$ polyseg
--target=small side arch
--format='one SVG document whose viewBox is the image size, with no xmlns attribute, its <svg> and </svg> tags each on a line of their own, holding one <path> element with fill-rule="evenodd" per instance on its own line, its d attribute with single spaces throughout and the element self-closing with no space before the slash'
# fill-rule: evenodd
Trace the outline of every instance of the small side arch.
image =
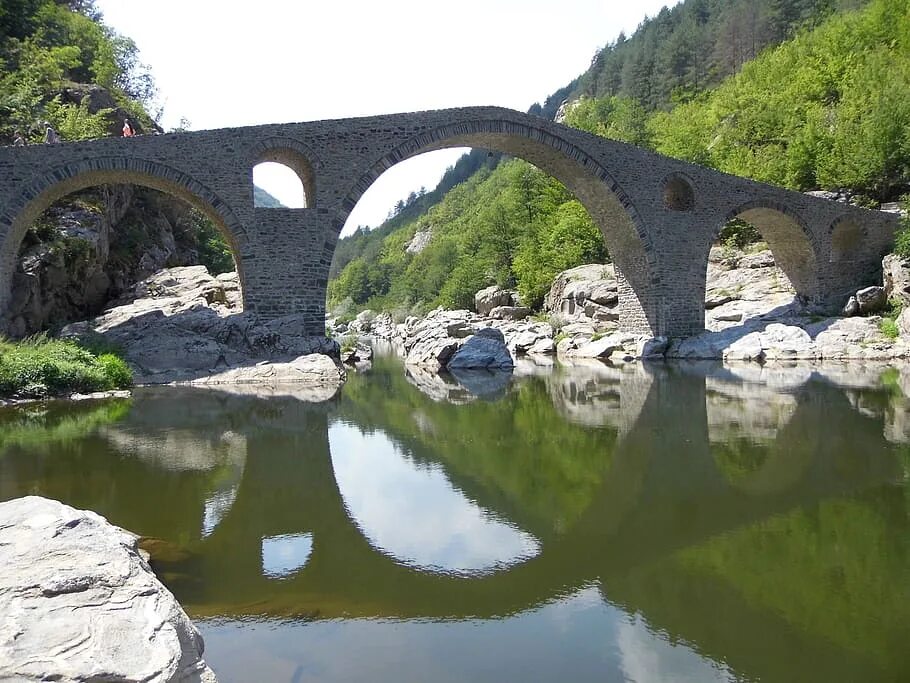
<svg viewBox="0 0 910 683">
<path fill-rule="evenodd" d="M 255 144 L 251 150 L 248 163 L 250 171 L 250 189 L 252 197 L 252 171 L 255 166 L 261 163 L 268 162 L 278 163 L 292 170 L 300 180 L 304 194 L 304 208 L 314 208 L 317 204 L 317 171 L 322 168 L 322 163 L 317 155 L 306 145 L 302 142 L 293 138 L 276 136 L 261 140 Z"/>
<path fill-rule="evenodd" d="M 695 207 L 696 203 L 696 194 L 695 183 L 687 176 L 681 173 L 673 173 L 666 177 L 662 183 L 662 198 L 664 207 L 673 211 L 682 212 L 692 211 Z"/>
<path fill-rule="evenodd" d="M 335 227 L 339 231 L 359 199 L 381 174 L 399 162 L 426 152 L 455 147 L 469 147 L 501 152 L 529 162 L 560 181 L 579 199 L 600 229 L 616 267 L 620 297 L 621 325 L 626 330 L 657 335 L 665 334 L 665 317 L 660 301 L 660 270 L 651 235 L 630 197 L 619 185 L 604 166 L 576 145 L 543 128 L 519 120 L 499 119 L 469 119 L 427 130 L 383 154 L 353 183 L 340 204 Z"/>
<path fill-rule="evenodd" d="M 855 217 L 844 215 L 835 220 L 829 228 L 829 239 L 830 245 L 829 258 L 830 262 L 855 261 L 865 256 L 863 247 L 868 241 L 868 227 L 857 221 Z"/>
<path fill-rule="evenodd" d="M 786 275 L 799 296 L 807 301 L 815 301 L 819 296 L 818 245 L 812 232 L 802 217 L 785 205 L 766 199 L 757 199 L 739 205 L 726 214 L 721 225 L 715 227 L 711 242 L 716 241 L 723 227 L 731 220 L 739 218 L 753 225 L 768 244 L 776 263 Z"/>
<path fill-rule="evenodd" d="M 183 172 L 157 162 L 134 157 L 100 157 L 61 165 L 35 177 L 22 188 L 0 215 L 0 316 L 6 312 L 19 249 L 28 228 L 53 202 L 69 194 L 91 187 L 108 184 L 133 184 L 151 188 L 182 199 L 211 219 L 227 241 L 232 251 L 246 305 L 247 292 L 245 286 L 243 258 L 249 251 L 249 239 L 245 229 L 228 204 L 209 188 Z"/>
</svg>

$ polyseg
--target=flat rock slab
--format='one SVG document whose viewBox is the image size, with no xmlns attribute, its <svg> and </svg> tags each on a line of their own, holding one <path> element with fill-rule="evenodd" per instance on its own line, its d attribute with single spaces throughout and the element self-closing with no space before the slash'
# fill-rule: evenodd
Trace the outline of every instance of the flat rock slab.
<svg viewBox="0 0 910 683">
<path fill-rule="evenodd" d="M 95 513 L 75 509 L 54 500 L 33 496 L 0 503 L 0 637 L 0 681 L 55 681 L 62 683 L 109 681 L 140 681 L 154 683 L 215 682 L 215 676 L 203 660 L 204 641 L 172 594 L 158 580 L 138 552 L 138 537 L 113 525 Z"/>
</svg>

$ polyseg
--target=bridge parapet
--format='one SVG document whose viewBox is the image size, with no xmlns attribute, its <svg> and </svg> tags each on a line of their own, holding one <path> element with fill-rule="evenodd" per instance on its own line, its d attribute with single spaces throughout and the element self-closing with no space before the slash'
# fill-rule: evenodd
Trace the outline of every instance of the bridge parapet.
<svg viewBox="0 0 910 683">
<path fill-rule="evenodd" d="M 304 312 L 311 334 L 322 334 L 326 286 L 331 257 L 345 219 L 364 192 L 383 171 L 412 156 L 447 147 L 470 146 L 499 151 L 525 159 L 562 181 L 584 204 L 600 228 L 619 273 L 621 324 L 627 330 L 676 337 L 703 330 L 705 281 L 708 251 L 727 220 L 738 215 L 755 222 L 798 292 L 809 302 L 833 308 L 852 290 L 874 281 L 880 270 L 880 258 L 891 247 L 897 217 L 863 210 L 713 171 L 517 112 L 491 106 L 348 119 L 262 126 L 0 149 L 0 310 L 5 310 L 21 241 L 29 224 L 56 199 L 79 189 L 104 183 L 134 183 L 165 191 L 188 201 L 211 217 L 229 240 L 240 274 L 245 306 L 271 318 Z M 263 160 L 283 162 L 301 177 L 308 209 L 258 210 L 253 205 L 252 167 Z"/>
</svg>

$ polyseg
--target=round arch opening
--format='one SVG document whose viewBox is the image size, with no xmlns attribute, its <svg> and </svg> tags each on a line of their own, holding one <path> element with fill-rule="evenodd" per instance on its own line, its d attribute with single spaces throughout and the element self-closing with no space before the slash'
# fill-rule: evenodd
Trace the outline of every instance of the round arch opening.
<svg viewBox="0 0 910 683">
<path fill-rule="evenodd" d="M 391 309 L 399 323 L 409 315 L 422 315 L 438 305 L 451 309 L 467 309 L 486 314 L 496 307 L 504 307 L 493 315 L 528 315 L 525 309 L 542 310 L 566 320 L 587 318 L 601 334 L 617 330 L 619 311 L 614 269 L 603 236 L 587 209 L 567 187 L 528 161 L 484 149 L 458 148 L 418 154 L 390 167 L 366 190 L 351 213 L 332 264 L 328 301 L 330 315 L 342 319 L 366 307 Z M 547 296 L 558 273 L 587 264 L 613 293 L 594 302 L 571 299 L 550 301 Z M 439 179 L 431 173 L 449 163 L 435 190 L 409 189 L 429 178 L 432 185 Z M 492 285 L 501 289 L 488 304 L 474 295 Z"/>
<path fill-rule="evenodd" d="M 296 209 L 307 208 L 307 196 L 301 179 L 289 166 L 276 162 L 262 162 L 253 167 L 253 202 L 254 208 L 274 209 L 287 208 Z"/>
<path fill-rule="evenodd" d="M 740 206 L 728 214 L 728 219 L 718 232 L 709 254 L 706 272 L 705 303 L 705 325 L 708 330 L 719 330 L 744 324 L 756 317 L 768 319 L 778 316 L 782 317 L 802 309 L 816 298 L 818 288 L 815 250 L 805 227 L 799 218 L 783 208 L 760 205 Z"/>
<path fill-rule="evenodd" d="M 274 209 L 285 208 L 296 209 L 316 207 L 316 172 L 321 166 L 321 162 L 312 150 L 296 139 L 273 137 L 261 141 L 255 146 L 250 159 L 250 185 L 253 207 L 259 209 Z"/>
<path fill-rule="evenodd" d="M 668 177 L 664 182 L 663 193 L 663 202 L 665 207 L 673 211 L 683 212 L 690 211 L 695 208 L 695 191 L 690 180 L 680 175 Z"/>
<path fill-rule="evenodd" d="M 243 309 L 241 248 L 245 241 L 245 233 L 222 202 L 189 179 L 174 180 L 129 169 L 127 160 L 119 169 L 98 170 L 62 169 L 50 174 L 41 191 L 9 208 L 14 220 L 3 231 L 0 283 L 4 333 L 17 338 L 95 316 L 112 301 L 129 294 L 135 284 L 162 268 L 187 265 L 205 265 L 218 282 L 225 296 L 215 296 L 212 302 L 240 313 Z M 60 281 L 68 283 L 65 296 L 60 294 Z"/>
<path fill-rule="evenodd" d="M 355 182 L 342 204 L 340 222 L 344 221 L 373 183 L 383 172 L 401 162 L 424 153 L 444 149 L 470 147 L 474 154 L 497 159 L 502 156 L 519 159 L 559 181 L 574 198 L 599 231 L 615 268 L 618 309 L 614 315 L 624 329 L 655 335 L 663 329 L 661 309 L 658 303 L 659 276 L 649 236 L 629 199 L 601 166 L 583 152 L 543 130 L 511 122 L 489 121 L 473 121 L 428 132 L 391 151 Z M 341 267 L 351 263 L 343 248 L 338 251 L 344 258 L 336 261 L 332 273 L 337 276 Z M 361 281 L 370 274 L 359 274 Z M 330 291 L 330 300 L 338 298 Z M 432 225 L 422 226 L 432 232 Z"/>
</svg>

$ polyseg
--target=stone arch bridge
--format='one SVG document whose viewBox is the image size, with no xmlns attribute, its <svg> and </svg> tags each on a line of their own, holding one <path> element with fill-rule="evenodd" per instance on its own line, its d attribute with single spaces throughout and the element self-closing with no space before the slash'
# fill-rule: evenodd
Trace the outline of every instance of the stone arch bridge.
<svg viewBox="0 0 910 683">
<path fill-rule="evenodd" d="M 803 301 L 821 311 L 842 305 L 850 292 L 880 277 L 880 260 L 893 244 L 896 216 L 868 211 L 724 174 L 508 109 L 476 107 L 466 108 L 292 124 L 284 124 L 0 149 L 0 312 L 6 311 L 19 247 L 30 223 L 53 202 L 71 192 L 104 183 L 130 183 L 154 188 L 182 198 L 211 217 L 230 243 L 240 277 L 245 309 L 269 318 L 302 313 L 308 334 L 323 335 L 327 276 L 340 231 L 353 206 L 381 173 L 401 161 L 424 152 L 453 147 L 483 148 L 525 159 L 563 182 L 590 212 L 618 269 L 621 327 L 638 333 L 678 337 L 696 334 L 704 329 L 705 282 L 709 249 L 725 223 L 738 216 L 757 226 Z M 306 195 L 306 209 L 269 209 L 253 207 L 252 168 L 263 160 L 283 163 L 299 175 Z"/>
</svg>

